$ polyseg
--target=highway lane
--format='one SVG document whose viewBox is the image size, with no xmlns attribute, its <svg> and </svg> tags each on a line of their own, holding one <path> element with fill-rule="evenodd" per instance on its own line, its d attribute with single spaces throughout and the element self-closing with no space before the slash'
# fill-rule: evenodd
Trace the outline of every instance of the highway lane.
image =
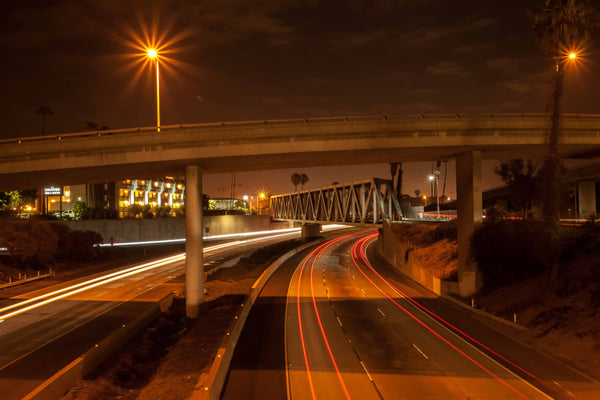
<svg viewBox="0 0 600 400">
<path fill-rule="evenodd" d="M 115 330 L 133 319 L 165 295 L 183 286 L 183 274 L 185 270 L 184 253 L 156 261 L 126 267 L 46 288 L 4 300 L 0 304 L 0 391 L 2 399 L 18 399 L 31 391 L 47 378 Z M 221 261 L 263 246 L 299 236 L 298 230 L 255 238 L 238 238 L 229 242 L 205 247 L 205 265 L 208 269 Z"/>
<path fill-rule="evenodd" d="M 259 317 L 249 335 L 244 331 L 240 340 L 245 350 L 236 349 L 223 399 L 260 398 L 283 398 L 273 379 L 286 379 L 286 397 L 297 399 L 591 399 L 600 398 L 600 386 L 561 363 L 524 345 L 497 331 L 485 319 L 436 297 L 386 265 L 371 254 L 367 257 L 368 243 L 372 243 L 375 235 L 355 234 L 331 240 L 315 249 L 294 265 L 286 264 L 265 287 L 267 294 L 259 310 L 251 313 L 248 323 Z M 283 341 L 274 339 L 275 332 L 284 333 Z M 285 314 L 281 310 L 282 298 L 287 298 Z M 270 358 L 267 354 L 280 354 Z"/>
</svg>

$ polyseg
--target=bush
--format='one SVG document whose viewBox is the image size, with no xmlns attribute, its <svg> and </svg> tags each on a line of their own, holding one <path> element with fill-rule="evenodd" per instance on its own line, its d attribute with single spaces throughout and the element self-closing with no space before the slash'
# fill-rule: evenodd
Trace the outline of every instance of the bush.
<svg viewBox="0 0 600 400">
<path fill-rule="evenodd" d="M 142 207 L 142 217 L 145 218 L 154 218 L 154 215 L 151 210 L 151 206 L 148 204 L 147 204 Z"/>
<path fill-rule="evenodd" d="M 472 253 L 483 276 L 485 288 L 490 291 L 504 285 L 537 275 L 545 271 L 550 265 L 551 243 L 545 223 L 538 221 L 522 220 L 524 221 L 501 221 L 484 225 L 475 232 L 472 239 Z"/>
<path fill-rule="evenodd" d="M 70 252 L 71 247 L 70 238 L 71 229 L 66 224 L 62 223 L 52 223 L 48 225 L 55 234 L 58 240 L 57 243 L 57 247 L 55 257 L 58 259 L 62 259 L 67 258 Z"/>
<path fill-rule="evenodd" d="M 74 260 L 83 261 L 96 256 L 97 252 L 94 246 L 96 244 L 102 243 L 103 239 L 99 233 L 92 231 L 73 231 L 69 234 L 70 250 L 67 256 Z"/>
<path fill-rule="evenodd" d="M 35 262 L 42 265 L 46 265 L 53 261 L 56 254 L 59 240 L 55 232 L 48 223 L 44 223 L 39 221 L 35 221 L 26 225 L 28 229 L 29 236 L 31 237 L 32 242 L 37 244 L 37 250 L 35 256 Z"/>
</svg>

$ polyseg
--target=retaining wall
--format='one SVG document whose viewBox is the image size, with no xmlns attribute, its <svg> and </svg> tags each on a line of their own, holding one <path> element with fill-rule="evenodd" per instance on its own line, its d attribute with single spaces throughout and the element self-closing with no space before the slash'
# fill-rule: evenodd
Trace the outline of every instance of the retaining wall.
<svg viewBox="0 0 600 400">
<path fill-rule="evenodd" d="M 124 242 L 175 239 L 185 238 L 185 218 L 158 218 L 154 219 L 128 219 L 63 221 L 73 230 L 91 230 L 101 234 L 105 242 L 108 242 L 110 237 L 114 237 L 117 242 Z M 290 222 L 271 222 L 270 216 L 250 215 L 223 215 L 221 216 L 203 216 L 204 235 L 209 236 L 234 233 L 280 229 L 291 227 Z"/>
<path fill-rule="evenodd" d="M 392 230 L 390 223 L 385 221 L 382 228 L 383 232 L 379 235 L 377 246 L 379 253 L 389 262 L 401 272 L 428 289 L 439 295 L 445 295 L 450 293 L 454 293 L 458 294 L 458 283 L 439 279 L 427 272 L 413 256 L 412 250 L 415 246 Z"/>
</svg>

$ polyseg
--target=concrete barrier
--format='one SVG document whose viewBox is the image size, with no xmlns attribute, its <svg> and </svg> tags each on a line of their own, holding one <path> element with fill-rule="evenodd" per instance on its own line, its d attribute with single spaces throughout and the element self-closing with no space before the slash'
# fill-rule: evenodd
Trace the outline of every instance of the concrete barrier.
<svg viewBox="0 0 600 400">
<path fill-rule="evenodd" d="M 272 275 L 283 263 L 296 254 L 312 246 L 318 245 L 326 239 L 316 241 L 311 242 L 301 246 L 286 253 L 269 266 L 257 280 L 252 287 L 251 293 L 247 296 L 241 308 L 241 311 L 232 322 L 229 327 L 226 335 L 221 342 L 218 350 L 209 372 L 201 375 L 195 388 L 190 397 L 190 400 L 219 400 L 234 351 L 247 318 L 253 305 L 267 282 Z"/>
<path fill-rule="evenodd" d="M 23 398 L 23 400 L 54 400 L 59 399 L 80 380 L 95 369 L 115 351 L 121 347 L 137 333 L 171 306 L 174 298 L 174 294 L 170 293 L 143 313 L 130 323 L 123 325 L 122 329 L 118 330 L 107 337 L 66 366 L 44 382 L 33 391 Z"/>
<path fill-rule="evenodd" d="M 174 239 L 180 239 L 185 238 L 185 218 L 164 218 L 144 219 L 137 219 L 93 220 L 83 220 L 61 221 L 69 226 L 72 230 L 94 231 L 101 234 L 105 242 L 108 242 L 110 237 L 116 238 L 116 242 L 129 242 Z M 203 216 L 204 230 L 204 236 L 227 234 L 290 228 L 291 222 L 271 222 L 270 216 L 250 215 L 224 215 L 222 216 Z"/>
</svg>

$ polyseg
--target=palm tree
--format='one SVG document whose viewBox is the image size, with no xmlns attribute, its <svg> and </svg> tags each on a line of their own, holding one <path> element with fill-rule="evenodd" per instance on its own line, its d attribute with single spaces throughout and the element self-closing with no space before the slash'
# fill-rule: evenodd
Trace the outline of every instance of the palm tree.
<svg viewBox="0 0 600 400">
<path fill-rule="evenodd" d="M 534 10 L 533 15 L 533 28 L 536 40 L 543 51 L 552 57 L 552 61 L 555 72 L 552 80 L 551 101 L 551 128 L 546 135 L 546 141 L 548 145 L 548 154 L 543 168 L 548 180 L 543 210 L 545 219 L 554 224 L 558 224 L 560 213 L 560 192 L 559 173 L 561 164 L 559 151 L 560 137 L 561 108 L 563 95 L 564 71 L 564 62 L 569 59 L 564 54 L 571 49 L 580 48 L 589 38 L 590 32 L 597 24 L 597 14 L 588 0 L 546 0 L 544 7 Z"/>
<path fill-rule="evenodd" d="M 545 187 L 543 211 L 545 220 L 548 222 L 549 240 L 553 243 L 551 248 L 558 249 L 560 227 L 559 223 L 560 213 L 560 177 L 561 163 L 559 150 L 560 138 L 561 107 L 563 95 L 564 71 L 564 63 L 568 58 L 562 55 L 568 50 L 582 47 L 589 38 L 591 30 L 598 25 L 597 13 L 588 0 L 546 0 L 544 7 L 534 10 L 533 15 L 533 28 L 536 39 L 539 45 L 552 59 L 555 72 L 552 80 L 551 101 L 551 128 L 546 135 L 546 140 L 548 147 L 548 155 L 540 173 L 545 177 Z M 551 256 L 550 277 L 551 283 L 558 283 L 559 256 L 558 250 Z"/>
<path fill-rule="evenodd" d="M 301 178 L 300 174 L 296 173 L 293 173 L 291 176 L 291 180 L 293 184 L 295 187 L 295 191 L 297 191 L 297 187 L 301 182 Z"/>
<path fill-rule="evenodd" d="M 48 107 L 43 105 L 38 107 L 35 111 L 37 114 L 41 114 L 42 116 L 42 135 L 45 135 L 45 125 L 46 117 L 49 115 L 53 115 L 53 111 Z"/>
<path fill-rule="evenodd" d="M 302 186 L 302 191 L 304 186 L 309 180 L 309 177 L 305 174 L 301 174 L 300 177 L 300 182 Z"/>
</svg>

